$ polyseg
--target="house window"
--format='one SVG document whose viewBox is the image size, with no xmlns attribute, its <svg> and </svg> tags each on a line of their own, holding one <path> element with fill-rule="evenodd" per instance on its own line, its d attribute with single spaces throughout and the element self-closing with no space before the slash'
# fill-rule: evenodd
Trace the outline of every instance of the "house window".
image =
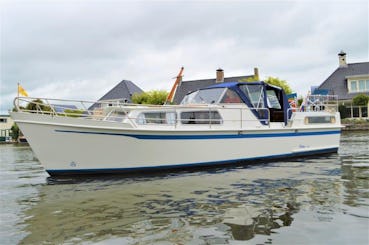
<svg viewBox="0 0 369 245">
<path fill-rule="evenodd" d="M 363 92 L 368 92 L 369 90 L 369 79 L 362 79 L 358 80 L 350 80 L 348 81 L 349 85 L 349 91 L 350 93 Z"/>
<path fill-rule="evenodd" d="M 351 87 L 350 85 L 351 90 L 350 88 L 351 92 L 356 92 L 357 90 L 357 81 L 351 81 Z"/>
<path fill-rule="evenodd" d="M 5 118 L 0 118 L 0 123 L 7 123 L 7 119 Z"/>
<path fill-rule="evenodd" d="M 359 80 L 359 91 L 364 91 L 366 90 L 365 86 L 366 88 L 365 84 L 365 80 Z"/>
</svg>

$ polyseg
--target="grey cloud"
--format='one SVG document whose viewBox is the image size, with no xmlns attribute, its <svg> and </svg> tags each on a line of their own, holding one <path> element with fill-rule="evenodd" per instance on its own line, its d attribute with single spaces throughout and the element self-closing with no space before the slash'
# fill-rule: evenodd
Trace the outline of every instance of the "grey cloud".
<svg viewBox="0 0 369 245">
<path fill-rule="evenodd" d="M 223 1 L 96 1 L 46 1 L 9 1 L 2 3 L 1 20 L 1 100 L 14 91 L 14 84 L 19 81 L 24 81 L 29 90 L 39 88 L 48 83 L 66 84 L 71 81 L 89 81 L 111 87 L 122 78 L 137 80 L 144 89 L 169 84 L 168 78 L 175 75 L 180 66 L 186 65 L 185 78 L 203 78 L 199 76 L 214 76 L 214 70 L 221 65 L 228 72 L 252 72 L 252 68 L 256 66 L 261 68 L 261 74 L 273 72 L 275 76 L 285 75 L 295 81 L 306 79 L 308 72 L 315 72 L 311 77 L 317 77 L 316 71 L 322 72 L 317 67 L 326 66 L 327 72 L 336 66 L 336 54 L 343 48 L 350 57 L 362 57 L 368 59 L 368 3 L 357 1 L 325 1 L 313 4 L 307 1 Z M 323 80 L 327 74 L 321 74 Z"/>
</svg>

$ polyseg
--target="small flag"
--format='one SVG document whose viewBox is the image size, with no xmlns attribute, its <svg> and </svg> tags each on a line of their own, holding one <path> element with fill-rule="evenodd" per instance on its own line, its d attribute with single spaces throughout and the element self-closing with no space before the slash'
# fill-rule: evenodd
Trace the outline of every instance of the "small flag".
<svg viewBox="0 0 369 245">
<path fill-rule="evenodd" d="M 18 85 L 18 95 L 19 95 L 23 96 L 28 97 L 28 94 L 23 87 L 19 84 Z"/>
</svg>

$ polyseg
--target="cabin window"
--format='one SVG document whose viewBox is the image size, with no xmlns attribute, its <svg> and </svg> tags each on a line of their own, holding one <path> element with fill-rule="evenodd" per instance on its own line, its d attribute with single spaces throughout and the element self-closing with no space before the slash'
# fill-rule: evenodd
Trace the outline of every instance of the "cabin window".
<svg viewBox="0 0 369 245">
<path fill-rule="evenodd" d="M 136 120 L 137 123 L 141 125 L 146 124 L 165 124 L 174 125 L 176 122 L 176 113 L 174 112 L 144 112 L 139 114 Z"/>
<path fill-rule="evenodd" d="M 210 89 L 204 89 L 191 93 L 184 97 L 184 98 L 181 103 L 181 104 L 185 105 L 186 104 L 211 104 L 218 103 L 218 100 L 219 102 L 221 96 L 223 95 L 225 88 L 214 88 Z"/>
<path fill-rule="evenodd" d="M 334 116 L 308 116 L 310 117 L 305 117 L 305 124 L 317 124 L 328 123 L 332 123 L 332 124 L 336 122 L 336 120 Z"/>
<path fill-rule="evenodd" d="M 218 111 L 188 111 L 186 112 L 182 112 L 181 115 L 181 120 L 182 124 L 220 124 L 222 123 L 222 119 Z"/>
<path fill-rule="evenodd" d="M 108 121 L 113 121 L 120 122 L 126 117 L 126 113 L 125 111 L 117 110 L 113 110 L 106 116 L 105 120 Z"/>
<path fill-rule="evenodd" d="M 267 99 L 268 107 L 270 108 L 277 109 L 281 109 L 281 104 L 280 106 L 279 100 L 277 96 L 275 91 L 273 90 L 268 90 L 266 91 L 267 95 Z"/>
<path fill-rule="evenodd" d="M 234 91 L 229 89 L 227 89 L 221 101 L 221 103 L 242 103 L 242 101 L 238 94 Z"/>
</svg>

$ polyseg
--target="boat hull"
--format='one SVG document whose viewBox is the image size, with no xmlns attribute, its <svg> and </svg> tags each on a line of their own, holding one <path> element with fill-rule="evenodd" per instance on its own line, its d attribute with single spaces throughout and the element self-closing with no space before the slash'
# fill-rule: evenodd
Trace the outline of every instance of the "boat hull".
<svg viewBox="0 0 369 245">
<path fill-rule="evenodd" d="M 171 129 L 149 130 L 118 127 L 116 123 L 95 122 L 82 124 L 80 119 L 53 117 L 45 115 L 13 113 L 13 117 L 28 140 L 33 150 L 47 172 L 52 175 L 91 174 L 117 173 L 137 171 L 148 171 L 165 169 L 232 164 L 237 162 L 300 156 L 314 155 L 324 153 L 337 152 L 340 138 L 341 127 L 309 128 L 293 129 L 289 128 L 279 129 L 237 130 L 177 130 Z"/>
</svg>

